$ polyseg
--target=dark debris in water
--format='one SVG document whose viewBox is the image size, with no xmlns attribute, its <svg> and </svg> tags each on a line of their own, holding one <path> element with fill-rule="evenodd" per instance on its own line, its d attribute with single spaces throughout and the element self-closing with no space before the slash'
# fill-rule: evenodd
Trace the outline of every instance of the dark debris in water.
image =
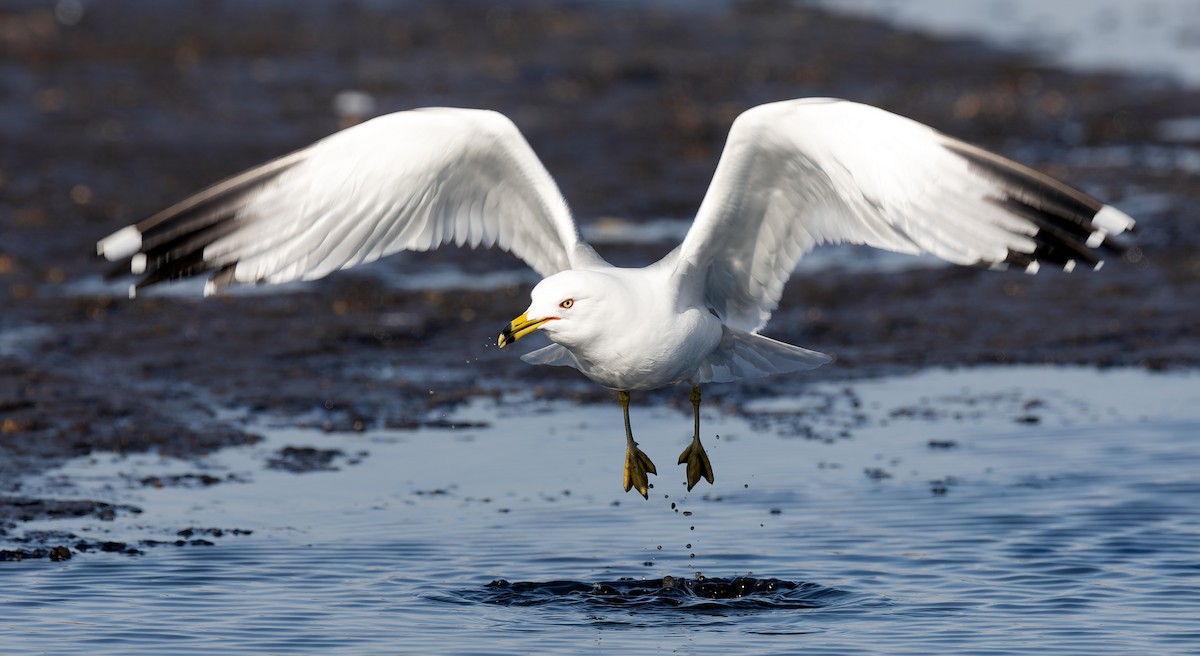
<svg viewBox="0 0 1200 656">
<path fill-rule="evenodd" d="M 351 456 L 338 449 L 321 449 L 313 447 L 304 447 L 288 446 L 280 449 L 267 462 L 267 468 L 297 473 L 305 473 L 321 471 L 336 471 L 340 468 L 334 464 L 336 460 L 344 459 L 345 464 L 352 465 L 357 464 L 369 454 L 362 452 Z"/>
<path fill-rule="evenodd" d="M 864 468 L 864 474 L 873 481 L 881 481 L 892 478 L 892 474 L 882 468 L 874 467 Z"/>
<path fill-rule="evenodd" d="M 682 578 L 665 576 L 657 579 L 624 578 L 609 582 L 587 583 L 567 580 L 544 582 L 511 582 L 501 579 L 490 582 L 480 591 L 465 592 L 462 596 L 468 600 L 500 605 L 533 606 L 565 602 L 641 608 L 683 608 L 707 610 L 808 609 L 823 607 L 847 593 L 809 582 L 794 582 L 780 579 L 743 576 L 728 578 Z"/>
<path fill-rule="evenodd" d="M 76 551 L 80 552 L 97 551 L 130 555 L 142 555 L 144 552 L 136 547 L 127 543 L 118 541 L 101 541 L 81 540 L 73 545 Z"/>
<path fill-rule="evenodd" d="M 138 514 L 142 512 L 140 508 L 125 504 L 115 504 L 87 499 L 38 499 L 22 497 L 0 497 L 0 519 L 20 521 L 29 521 L 45 519 L 58 519 L 91 516 L 104 521 L 110 521 L 116 518 L 118 513 L 129 513 Z"/>
<path fill-rule="evenodd" d="M 185 538 L 189 538 L 195 535 L 207 535 L 219 538 L 227 535 L 236 535 L 240 536 L 253 534 L 253 530 L 245 529 L 197 528 L 190 527 L 178 531 L 177 535 Z"/>
<path fill-rule="evenodd" d="M 0 550 L 0 562 L 48 559 L 57 562 L 71 559 L 75 553 L 103 552 L 132 556 L 143 555 L 145 548 L 164 546 L 215 546 L 212 540 L 230 536 L 252 535 L 253 530 L 236 528 L 231 529 L 188 527 L 176 532 L 177 540 L 166 540 L 142 539 L 135 544 L 119 541 L 86 539 L 66 531 L 31 531 L 20 537 L 7 537 L 9 541 L 22 545 L 18 548 Z"/>
<path fill-rule="evenodd" d="M 189 527 L 175 532 L 179 539 L 173 541 L 141 540 L 141 546 L 151 547 L 168 545 L 181 546 L 214 546 L 215 542 L 208 538 L 220 538 L 228 536 L 243 536 L 252 534 L 254 530 L 237 528 L 231 529 L 226 529 L 211 527 L 206 528 L 194 527 Z"/>
<path fill-rule="evenodd" d="M 144 552 L 136 546 L 124 542 L 116 541 L 90 540 L 77 539 L 71 544 L 61 544 L 50 546 L 35 546 L 25 547 L 9 550 L 0 550 L 0 561 L 20 561 L 27 560 L 48 559 L 55 562 L 68 560 L 76 553 L 98 552 L 115 553 L 130 555 L 140 555 Z"/>
<path fill-rule="evenodd" d="M 69 548 L 61 545 L 50 547 L 40 547 L 28 549 L 22 548 L 7 550 L 0 550 L 0 561 L 6 562 L 48 558 L 52 561 L 61 561 L 70 559 L 72 554 Z"/>
<path fill-rule="evenodd" d="M 221 477 L 201 472 L 158 476 L 151 476 L 143 477 L 138 481 L 141 486 L 157 488 L 177 487 L 196 488 L 209 487 L 220 483 L 233 482 L 246 482 L 243 478 L 231 473 Z"/>
</svg>

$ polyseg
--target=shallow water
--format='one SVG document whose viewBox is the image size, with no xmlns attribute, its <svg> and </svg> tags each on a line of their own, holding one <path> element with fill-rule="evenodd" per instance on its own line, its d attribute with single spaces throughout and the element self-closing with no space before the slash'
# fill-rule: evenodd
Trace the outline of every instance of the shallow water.
<svg viewBox="0 0 1200 656">
<path fill-rule="evenodd" d="M 648 502 L 619 490 L 622 443 L 618 408 L 518 398 L 472 401 L 416 430 L 336 434 L 267 425 L 265 417 L 244 417 L 266 439 L 191 463 L 153 456 L 85 458 L 25 485 L 63 497 L 88 497 L 138 506 L 112 520 L 59 520 L 27 523 L 25 531 L 68 531 L 84 539 L 124 542 L 142 555 L 90 551 L 63 562 L 0 563 L 0 642 L 3 653 L 405 653 L 486 654 L 673 651 L 683 653 L 1200 653 L 1200 447 L 1200 379 L 1195 375 L 1025 367 L 926 372 L 911 377 L 815 386 L 801 397 L 759 399 L 737 414 L 717 411 L 722 387 L 709 387 L 703 427 L 718 483 L 686 494 L 674 456 L 686 444 L 691 418 L 677 409 L 634 404 L 634 433 L 660 469 Z M 702 576 L 713 586 L 754 578 L 741 596 L 685 583 Z M 316 471 L 296 474 L 279 464 L 317 463 Z M 341 452 L 304 461 L 304 447 Z"/>
<path fill-rule="evenodd" d="M 1061 0 L 1051 3 L 1038 0 L 1003 0 L 968 3 L 946 0 L 816 0 L 821 5 L 833 11 L 855 13 L 891 21 L 899 25 L 942 35 L 965 35 L 990 41 L 1006 47 L 1038 53 L 1054 63 L 1082 70 L 1113 70 L 1170 77 L 1190 87 L 1200 86 L 1200 70 L 1195 63 L 1200 52 L 1195 35 L 1200 28 L 1200 14 L 1192 0 Z"/>
</svg>

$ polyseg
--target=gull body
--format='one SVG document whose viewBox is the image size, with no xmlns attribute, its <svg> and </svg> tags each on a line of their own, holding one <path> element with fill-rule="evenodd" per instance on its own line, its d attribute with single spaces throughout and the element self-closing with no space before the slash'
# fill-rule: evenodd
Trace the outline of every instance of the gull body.
<svg viewBox="0 0 1200 656">
<path fill-rule="evenodd" d="M 572 270 L 553 275 L 539 283 L 531 293 L 532 302 L 526 313 L 527 317 L 549 318 L 540 330 L 571 358 L 565 363 L 576 368 L 593 381 L 614 390 L 637 391 L 652 390 L 692 379 L 699 367 L 720 342 L 722 329 L 720 320 L 708 311 L 696 290 L 681 289 L 669 271 L 654 266 L 643 268 L 617 268 Z M 571 299 L 571 307 L 561 308 L 564 299 Z"/>
<path fill-rule="evenodd" d="M 831 361 L 831 357 L 761 335 L 798 260 L 821 243 L 858 243 L 904 253 L 931 253 L 955 264 L 1021 268 L 1032 274 L 1046 266 L 1100 268 L 1102 252 L 1122 249 L 1114 237 L 1133 227 L 1133 220 L 1122 212 L 1041 173 L 881 109 L 842 100 L 821 98 L 784 101 L 748 109 L 734 123 L 710 187 L 681 246 L 645 268 L 613 268 L 583 241 L 557 185 L 512 122 L 494 111 L 451 108 L 409 110 L 379 117 L 219 183 L 135 225 L 128 226 L 97 242 L 97 252 L 142 277 L 129 291 L 177 278 L 207 274 L 206 296 L 233 284 L 314 279 L 403 250 L 422 251 L 446 245 L 496 247 L 512 252 L 545 278 L 531 292 L 531 304 L 499 335 L 501 347 L 540 330 L 552 343 L 522 357 L 532 364 L 572 366 L 597 383 L 616 391 L 624 411 L 627 447 L 623 486 L 645 495 L 654 466 L 633 440 L 628 411 L 629 393 L 684 383 L 692 385 L 694 436 L 678 461 L 686 465 L 689 490 L 701 478 L 713 482 L 712 468 L 699 440 L 700 385 L 810 369 Z"/>
</svg>

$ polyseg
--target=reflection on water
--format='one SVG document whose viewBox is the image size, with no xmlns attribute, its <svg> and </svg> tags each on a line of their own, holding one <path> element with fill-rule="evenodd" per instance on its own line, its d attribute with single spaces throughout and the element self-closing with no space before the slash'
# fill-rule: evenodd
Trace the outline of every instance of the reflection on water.
<svg viewBox="0 0 1200 656">
<path fill-rule="evenodd" d="M 708 413 L 703 424 L 718 483 L 685 493 L 682 468 L 666 466 L 687 442 L 691 420 L 686 411 L 636 406 L 632 420 L 642 446 L 661 466 L 649 502 L 620 491 L 622 435 L 618 408 L 531 400 L 475 401 L 418 430 L 338 434 L 274 427 L 248 416 L 265 440 L 193 462 L 154 457 L 93 456 L 26 485 L 27 490 L 54 489 L 54 496 L 104 500 L 122 508 L 112 519 L 64 519 L 26 524 L 13 532 L 53 531 L 46 539 L 121 542 L 144 552 L 135 556 L 95 549 L 60 562 L 0 563 L 3 653 L 632 653 L 1015 653 L 1196 653 L 1195 609 L 1200 606 L 1200 379 L 1193 375 L 1041 368 L 997 368 L 921 374 L 897 379 L 816 386 L 802 397 L 759 399 L 740 414 Z M 306 474 L 267 466 L 289 447 L 346 454 Z"/>
</svg>

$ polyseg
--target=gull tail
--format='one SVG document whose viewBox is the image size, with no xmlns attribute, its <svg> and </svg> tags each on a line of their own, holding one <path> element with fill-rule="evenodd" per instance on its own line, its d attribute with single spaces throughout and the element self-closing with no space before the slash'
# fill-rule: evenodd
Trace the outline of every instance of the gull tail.
<svg viewBox="0 0 1200 656">
<path fill-rule="evenodd" d="M 697 384 L 711 382 L 728 382 L 736 380 L 763 377 L 770 375 L 813 369 L 834 361 L 832 356 L 788 344 L 759 335 L 724 326 L 722 340 L 718 346 L 698 368 L 692 382 Z"/>
</svg>

